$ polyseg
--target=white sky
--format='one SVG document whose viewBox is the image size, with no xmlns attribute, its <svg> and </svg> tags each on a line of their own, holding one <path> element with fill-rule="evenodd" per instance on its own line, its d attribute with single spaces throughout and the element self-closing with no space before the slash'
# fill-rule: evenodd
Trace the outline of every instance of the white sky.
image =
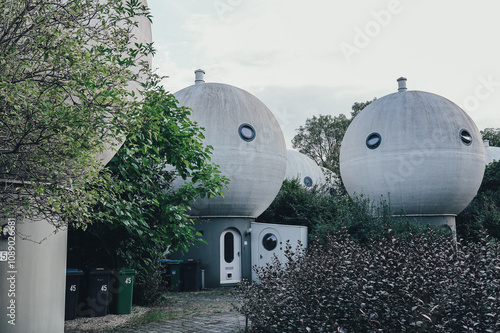
<svg viewBox="0 0 500 333">
<path fill-rule="evenodd" d="M 306 119 L 319 114 L 349 114 L 353 103 L 378 98 L 397 91 L 397 77 L 404 76 L 408 78 L 408 89 L 428 91 L 444 96 L 462 107 L 474 120 L 480 130 L 489 127 L 500 127 L 500 6 L 499 0 L 433 0 L 164 0 L 147 0 L 153 15 L 153 39 L 158 53 L 152 61 L 159 74 L 169 76 L 163 83 L 166 89 L 173 93 L 194 83 L 194 70 L 200 68 L 206 70 L 205 81 L 230 84 L 248 91 L 264 102 L 279 121 L 289 148 L 298 127 L 305 124 Z"/>
</svg>

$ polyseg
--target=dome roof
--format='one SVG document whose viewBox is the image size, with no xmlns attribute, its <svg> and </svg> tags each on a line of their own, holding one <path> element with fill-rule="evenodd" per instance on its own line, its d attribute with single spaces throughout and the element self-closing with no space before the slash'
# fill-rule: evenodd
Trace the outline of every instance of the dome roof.
<svg viewBox="0 0 500 333">
<path fill-rule="evenodd" d="M 421 91 L 407 91 L 405 85 L 399 92 L 388 95 L 374 101 L 368 106 L 353 120 L 346 133 L 341 146 L 340 159 L 341 177 L 349 194 L 362 194 L 374 199 L 383 197 L 389 201 L 395 214 L 403 212 L 409 215 L 456 215 L 466 207 L 476 194 L 483 177 L 485 161 L 485 153 L 480 133 L 473 121 L 463 110 L 454 103 L 438 95 Z"/>
<path fill-rule="evenodd" d="M 486 158 L 485 160 L 486 164 L 487 165 L 495 161 L 500 161 L 500 147 L 498 147 L 490 146 L 488 140 L 485 140 L 484 142 Z"/>
<path fill-rule="evenodd" d="M 325 177 L 320 167 L 310 158 L 306 155 L 301 153 L 294 150 L 287 150 L 287 165 L 286 170 L 285 179 L 299 179 L 300 183 L 305 186 L 309 187 L 317 184 L 322 185 L 326 183 Z"/>
<path fill-rule="evenodd" d="M 221 173 L 230 179 L 228 190 L 224 191 L 225 197 L 196 200 L 191 206 L 191 215 L 198 216 L 230 216 L 257 217 L 272 203 L 280 188 L 286 171 L 286 147 L 284 137 L 279 124 L 271 112 L 261 101 L 251 94 L 243 90 L 230 85 L 217 83 L 204 83 L 202 75 L 198 69 L 196 84 L 181 90 L 174 94 L 181 105 L 189 107 L 193 110 L 191 118 L 205 128 L 205 134 L 204 144 L 213 146 L 212 162 L 220 166 Z"/>
<path fill-rule="evenodd" d="M 144 16 L 136 17 L 137 21 L 137 26 L 132 27 L 132 33 L 135 37 L 131 40 L 135 43 L 142 44 L 148 44 L 152 42 L 151 23 L 148 18 Z M 114 144 L 109 143 L 105 144 L 105 150 L 101 153 L 96 156 L 96 159 L 99 160 L 102 165 L 106 165 L 113 157 L 122 145 L 124 142 L 123 138 L 118 138 L 112 143 Z M 140 82 L 129 82 L 128 87 L 129 91 L 138 91 L 140 87 Z M 153 55 L 149 54 L 146 60 L 150 68 L 152 67 L 152 56 Z M 147 0 L 139 0 L 142 4 L 147 6 Z"/>
</svg>

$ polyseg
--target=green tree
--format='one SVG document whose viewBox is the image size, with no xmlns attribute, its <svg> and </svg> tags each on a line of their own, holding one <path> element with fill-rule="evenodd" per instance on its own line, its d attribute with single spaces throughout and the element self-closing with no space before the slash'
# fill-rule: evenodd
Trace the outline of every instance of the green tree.
<svg viewBox="0 0 500 333">
<path fill-rule="evenodd" d="M 338 160 L 340 149 L 341 141 L 350 122 L 345 115 L 341 114 L 334 117 L 330 115 L 318 115 L 306 120 L 305 126 L 301 126 L 297 129 L 297 133 L 292 140 L 292 144 L 294 148 L 298 148 L 300 152 L 310 157 L 320 166 L 328 169 L 339 175 Z"/>
<path fill-rule="evenodd" d="M 352 107 L 351 117 L 349 120 L 343 113 L 337 116 L 325 115 L 314 116 L 306 121 L 305 126 L 301 126 L 297 129 L 297 133 L 292 140 L 293 148 L 313 159 L 318 165 L 333 172 L 334 176 L 334 181 L 342 193 L 343 191 L 343 184 L 340 178 L 340 171 L 339 160 L 341 144 L 346 131 L 350 123 L 359 112 L 373 101 L 367 101 L 360 103 L 355 103 Z"/>
<path fill-rule="evenodd" d="M 149 9 L 139 0 L 9 0 L 0 2 L 2 17 L 0 21 L 0 178 L 2 185 L 0 204 L 3 214 L 17 214 L 29 217 L 43 217 L 58 227 L 67 223 L 87 230 L 78 234 L 81 240 L 89 240 L 93 235 L 97 242 L 85 244 L 87 251 L 92 243 L 98 252 L 82 251 L 82 262 L 105 262 L 108 266 L 135 265 L 146 277 L 158 251 L 167 247 L 184 248 L 200 237 L 191 233 L 193 221 L 186 214 L 189 201 L 202 195 L 218 196 L 227 180 L 218 174 L 217 167 L 210 163 L 211 147 L 202 146 L 202 128 L 189 120 L 189 110 L 179 106 L 171 94 L 166 93 L 158 84 L 160 78 L 151 73 L 147 60 L 155 52 L 151 43 L 143 44 L 134 35 L 141 19 L 151 19 Z M 165 170 L 166 163 L 170 164 L 181 177 L 192 179 L 177 192 L 169 189 L 173 175 Z M 124 140 L 125 144 L 106 169 L 96 156 L 112 146 L 116 151 Z"/>
<path fill-rule="evenodd" d="M 138 17 L 150 18 L 149 9 L 138 0 L 104 0 L 5 0 L 0 3 L 0 108 L 0 177 L 2 185 L 0 204 L 3 213 L 43 217 L 56 225 L 72 221 L 79 223 L 87 222 L 92 218 L 89 209 L 99 199 L 96 191 L 84 191 L 86 183 L 95 182 L 102 166 L 94 157 L 108 147 L 117 145 L 117 138 L 124 137 L 142 126 L 140 93 L 129 88 L 136 82 L 148 77 L 149 67 L 146 60 L 153 52 L 152 44 L 139 43 L 132 31 L 138 24 Z"/>
<path fill-rule="evenodd" d="M 500 162 L 496 161 L 486 166 L 484 177 L 481 185 L 476 196 L 464 211 L 457 216 L 457 233 L 460 238 L 469 239 L 476 241 L 480 238 L 480 233 L 481 229 L 487 230 L 488 234 L 496 239 L 500 240 Z"/>
<path fill-rule="evenodd" d="M 377 99 L 375 97 L 373 100 L 364 102 L 355 102 L 352 107 L 351 117 L 351 121 L 367 106 Z"/>
<path fill-rule="evenodd" d="M 218 167 L 210 162 L 212 147 L 205 147 L 202 143 L 203 135 L 202 128 L 189 119 L 190 109 L 179 106 L 174 96 L 158 86 L 153 86 L 146 92 L 142 110 L 145 119 L 139 132 L 130 134 L 124 144 L 105 169 L 101 172 L 101 176 L 108 178 L 103 187 L 93 183 L 89 190 L 99 191 L 101 197 L 91 214 L 102 223 L 94 223 L 85 230 L 70 230 L 68 259 L 69 265 L 76 267 L 90 267 L 103 266 L 117 268 L 124 266 L 135 268 L 138 272 L 138 284 L 145 287 L 142 294 L 147 296 L 140 301 L 147 302 L 154 301 L 158 291 L 154 286 L 159 287 L 157 260 L 166 249 L 186 251 L 188 247 L 201 239 L 201 235 L 194 232 L 194 222 L 188 214 L 190 202 L 200 196 L 220 196 L 228 180 L 219 173 Z M 178 176 L 187 180 L 178 190 L 171 188 L 172 178 Z"/>
<path fill-rule="evenodd" d="M 500 147 L 500 128 L 485 128 L 481 133 L 483 140 L 488 140 L 491 146 Z"/>
</svg>

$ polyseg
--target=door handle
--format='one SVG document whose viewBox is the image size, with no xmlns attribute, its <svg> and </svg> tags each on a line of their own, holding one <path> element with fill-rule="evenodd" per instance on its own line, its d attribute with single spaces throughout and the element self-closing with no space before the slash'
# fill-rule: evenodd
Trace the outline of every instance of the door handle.
<svg viewBox="0 0 500 333">
<path fill-rule="evenodd" d="M 260 259 L 264 258 L 262 257 L 264 256 L 260 255 Z"/>
</svg>

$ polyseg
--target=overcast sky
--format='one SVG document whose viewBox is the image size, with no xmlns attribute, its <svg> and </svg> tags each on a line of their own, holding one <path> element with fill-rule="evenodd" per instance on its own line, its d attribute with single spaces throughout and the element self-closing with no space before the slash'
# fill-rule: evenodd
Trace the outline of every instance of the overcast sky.
<svg viewBox="0 0 500 333">
<path fill-rule="evenodd" d="M 381 97 L 397 91 L 397 77 L 406 76 L 408 89 L 432 92 L 447 98 L 459 105 L 473 118 L 480 130 L 489 127 L 500 127 L 500 3 L 496 0 L 460 1 L 442 0 L 437 1 L 423 0 L 253 0 L 147 0 L 153 15 L 153 38 L 157 52 L 152 62 L 159 74 L 169 76 L 163 82 L 165 88 L 173 93 L 194 83 L 194 70 L 200 68 L 206 71 L 205 80 L 233 85 L 252 93 L 269 107 L 281 125 L 289 149 L 296 129 L 315 114 L 350 114 L 352 104 Z"/>
</svg>

